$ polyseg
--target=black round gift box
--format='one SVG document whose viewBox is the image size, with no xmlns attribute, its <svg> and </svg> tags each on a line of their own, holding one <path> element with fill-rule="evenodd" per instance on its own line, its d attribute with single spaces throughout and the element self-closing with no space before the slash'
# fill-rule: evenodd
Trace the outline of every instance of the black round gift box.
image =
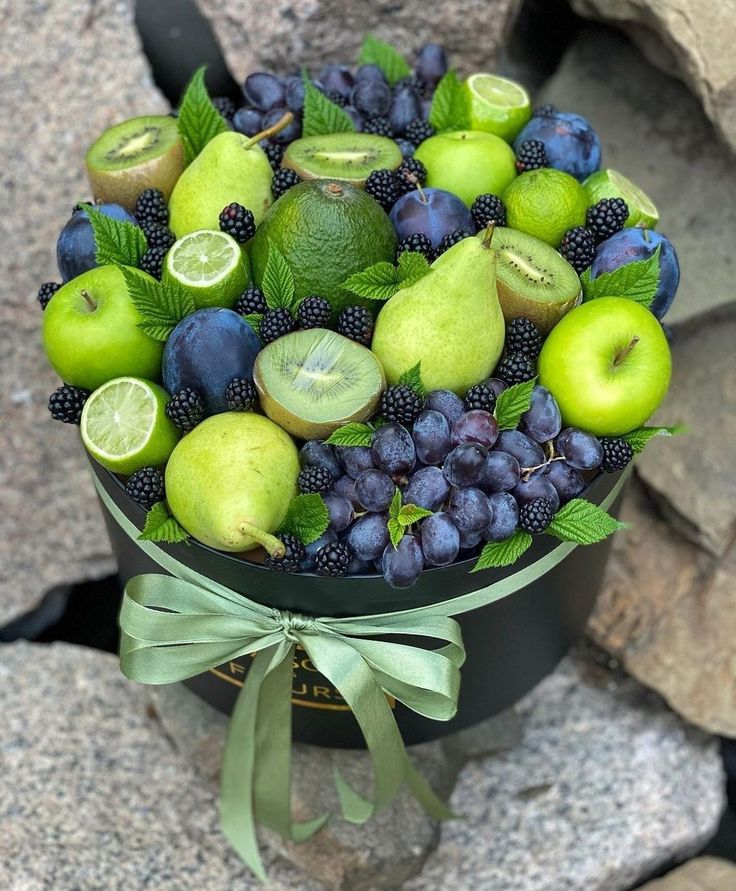
<svg viewBox="0 0 736 891">
<path fill-rule="evenodd" d="M 390 703 L 406 745 L 436 739 L 481 721 L 513 705 L 553 669 L 585 627 L 598 593 L 611 538 L 592 546 L 579 546 L 541 578 L 496 602 L 455 617 L 461 627 L 467 658 L 461 672 L 462 681 L 457 714 L 451 721 L 441 722 L 419 716 L 398 702 Z M 537 561 L 560 543 L 551 536 L 538 536 L 523 558 L 511 567 L 470 574 L 473 560 L 424 571 L 413 588 L 395 591 L 377 575 L 332 580 L 309 574 L 292 575 L 275 573 L 254 562 L 197 543 L 160 546 L 180 562 L 255 601 L 281 609 L 317 616 L 353 616 L 405 610 L 441 602 L 486 586 Z M 353 716 L 335 689 L 313 667 L 300 647 L 295 654 L 292 707 L 293 740 L 327 747 L 364 748 L 363 737 Z M 231 712 L 248 668 L 248 656 L 184 682 L 197 695 L 224 713 Z M 119 526 L 103 504 L 103 513 L 123 585 L 136 575 L 163 572 Z M 123 514 L 141 529 L 146 512 L 126 496 L 121 481 L 90 458 L 93 472 Z M 615 486 L 621 474 L 605 474 L 594 480 L 584 494 L 590 500 L 600 504 Z M 404 640 L 420 647 L 424 640 L 417 637 Z M 616 515 L 618 499 L 609 511 Z"/>
</svg>

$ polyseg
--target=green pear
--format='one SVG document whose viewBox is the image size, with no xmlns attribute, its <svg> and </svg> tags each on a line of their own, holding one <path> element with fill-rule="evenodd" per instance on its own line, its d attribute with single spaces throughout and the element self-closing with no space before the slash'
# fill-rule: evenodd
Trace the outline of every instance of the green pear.
<svg viewBox="0 0 736 891">
<path fill-rule="evenodd" d="M 270 553 L 280 556 L 284 551 L 283 544 L 272 534 L 280 525 L 297 490 L 297 478 L 300 468 L 296 446 L 289 435 L 266 417 L 253 413 L 227 412 L 210 417 L 181 439 L 174 449 L 166 466 L 165 483 L 167 500 L 174 517 L 196 540 L 220 550 L 237 552 L 250 550 L 261 545 Z"/>
<path fill-rule="evenodd" d="M 450 389 L 462 396 L 472 386 L 491 375 L 504 346 L 505 325 L 496 290 L 496 256 L 490 245 L 490 233 L 484 240 L 468 236 L 445 252 L 432 264 L 428 273 L 413 284 L 400 290 L 384 305 L 377 318 L 371 348 L 382 363 L 389 385 L 397 384 L 401 375 L 421 361 L 421 381 L 427 390 Z"/>
<path fill-rule="evenodd" d="M 183 172 L 174 186 L 169 203 L 170 227 L 178 238 L 198 229 L 219 229 L 219 214 L 229 203 L 236 202 L 251 210 L 258 226 L 272 202 L 271 185 L 273 174 L 267 155 L 256 141 L 234 131 L 228 131 L 213 138 Z"/>
</svg>

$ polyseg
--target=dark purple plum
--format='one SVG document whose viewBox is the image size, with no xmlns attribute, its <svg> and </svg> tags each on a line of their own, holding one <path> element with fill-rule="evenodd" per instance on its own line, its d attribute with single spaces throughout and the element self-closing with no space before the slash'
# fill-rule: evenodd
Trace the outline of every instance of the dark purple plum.
<svg viewBox="0 0 736 891">
<path fill-rule="evenodd" d="M 420 529 L 421 544 L 425 559 L 429 565 L 444 566 L 453 562 L 457 557 L 460 547 L 460 532 L 446 513 L 440 512 L 424 519 L 421 524 Z"/>
<path fill-rule="evenodd" d="M 72 215 L 60 232 L 57 242 L 57 264 L 63 281 L 66 282 L 97 266 L 95 241 L 92 227 L 85 209 L 77 209 Z M 134 216 L 124 208 L 116 204 L 107 203 L 94 206 L 99 212 L 113 219 L 138 225 Z"/>
<path fill-rule="evenodd" d="M 393 588 L 406 588 L 414 584 L 424 566 L 424 557 L 418 536 L 406 533 L 401 540 L 396 549 L 390 544 L 385 548 L 382 558 L 382 570 L 384 579 Z"/>
<path fill-rule="evenodd" d="M 535 442 L 543 443 L 555 438 L 560 431 L 562 422 L 560 410 L 555 399 L 549 391 L 540 385 L 535 385 L 531 394 L 530 407 L 521 417 L 519 429 Z"/>
<path fill-rule="evenodd" d="M 283 129 L 272 135 L 271 139 L 275 142 L 279 144 L 285 145 L 298 138 L 301 134 L 301 122 L 300 118 L 295 116 Z M 277 124 L 287 111 L 286 107 L 282 106 L 276 106 L 265 113 L 262 120 L 262 126 L 264 130 Z"/>
<path fill-rule="evenodd" d="M 509 492 L 497 492 L 491 494 L 488 499 L 492 515 L 492 519 L 483 532 L 483 536 L 488 542 L 503 541 L 514 533 L 518 520 L 518 505 L 516 499 Z"/>
<path fill-rule="evenodd" d="M 475 409 L 464 413 L 458 421 L 451 428 L 451 442 L 453 447 L 464 443 L 473 442 L 478 443 L 487 448 L 491 448 L 495 443 L 498 437 L 498 425 L 493 415 L 481 409 Z"/>
<path fill-rule="evenodd" d="M 448 482 L 454 486 L 475 486 L 479 484 L 484 472 L 488 453 L 484 447 L 474 442 L 468 442 L 457 445 L 448 455 L 443 466 L 443 472 Z"/>
<path fill-rule="evenodd" d="M 447 512 L 454 523 L 461 532 L 479 532 L 486 528 L 491 520 L 491 510 L 488 502 L 488 498 L 479 488 L 470 487 L 466 488 L 455 488 L 451 491 L 447 506 Z"/>
<path fill-rule="evenodd" d="M 531 467 L 544 463 L 545 459 L 544 452 L 539 445 L 524 434 L 517 430 L 504 430 L 499 435 L 495 449 L 513 455 L 522 467 Z"/>
<path fill-rule="evenodd" d="M 564 456 L 569 464 L 577 470 L 591 470 L 597 468 L 602 461 L 603 453 L 599 440 L 592 434 L 574 427 L 570 427 L 563 430 L 559 435 L 556 442 L 556 448 L 559 453 Z"/>
<path fill-rule="evenodd" d="M 479 545 L 483 538 L 483 535 L 481 531 L 475 531 L 469 532 L 460 532 L 460 548 L 462 552 L 468 552 L 474 550 Z M 467 553 L 463 553 L 464 558 L 471 555 Z"/>
<path fill-rule="evenodd" d="M 520 505 L 539 498 L 547 498 L 552 502 L 553 510 L 557 511 L 560 505 L 560 500 L 557 491 L 553 485 L 542 471 L 537 471 L 530 476 L 528 480 L 522 478 L 513 490 L 513 494 L 517 501 Z"/>
<path fill-rule="evenodd" d="M 437 410 L 425 409 L 414 423 L 412 433 L 418 460 L 424 464 L 429 465 L 441 464 L 450 450 L 450 427 L 447 420 L 443 414 Z"/>
<path fill-rule="evenodd" d="M 355 480 L 355 489 L 356 497 L 360 505 L 366 510 L 374 512 L 379 512 L 387 510 L 392 500 L 396 488 L 392 479 L 382 471 L 376 468 L 371 468 L 362 472 Z"/>
<path fill-rule="evenodd" d="M 578 496 L 582 491 L 585 485 L 584 480 L 579 471 L 572 467 L 565 461 L 554 461 L 549 464 L 545 470 L 545 474 L 547 478 L 553 485 L 557 491 L 562 503 Z"/>
<path fill-rule="evenodd" d="M 333 446 L 319 440 L 313 440 L 305 443 L 302 447 L 299 454 L 300 466 L 303 468 L 311 466 L 316 466 L 321 467 L 327 470 L 335 480 L 342 476 L 343 471 L 337 458 Z"/>
<path fill-rule="evenodd" d="M 235 112 L 232 122 L 234 130 L 250 137 L 254 136 L 263 129 L 262 123 L 264 114 L 261 110 L 247 106 L 243 106 Z"/>
<path fill-rule="evenodd" d="M 463 400 L 456 394 L 449 390 L 433 390 L 428 395 L 425 404 L 426 409 L 438 411 L 445 417 L 451 428 L 465 412 L 465 408 Z"/>
<path fill-rule="evenodd" d="M 389 118 L 396 134 L 402 134 L 411 121 L 421 115 L 421 105 L 420 98 L 414 89 L 406 84 L 395 88 L 389 112 Z"/>
<path fill-rule="evenodd" d="M 355 489 L 355 480 L 346 474 L 338 479 L 335 484 L 334 489 L 335 494 L 346 497 L 351 503 L 356 511 L 361 511 L 362 507 L 358 501 Z"/>
<path fill-rule="evenodd" d="M 476 230 L 470 210 L 457 196 L 450 192 L 434 188 L 426 188 L 421 190 L 412 190 L 398 199 L 391 210 L 390 217 L 399 239 L 402 240 L 415 233 L 423 233 L 429 238 L 435 249 L 442 239 L 459 228 L 474 234 Z"/>
<path fill-rule="evenodd" d="M 414 504 L 427 510 L 436 511 L 443 505 L 450 491 L 450 485 L 439 467 L 423 467 L 416 471 L 412 476 L 403 493 L 403 502 L 410 504 Z"/>
<path fill-rule="evenodd" d="M 335 451 L 338 459 L 345 472 L 354 478 L 364 471 L 374 466 L 372 454 L 370 447 L 358 446 L 336 446 Z"/>
<path fill-rule="evenodd" d="M 364 561 L 372 561 L 380 558 L 389 543 L 389 536 L 387 527 L 388 519 L 388 514 L 366 514 L 355 521 L 348 531 L 346 539 L 356 557 Z"/>
<path fill-rule="evenodd" d="M 354 79 L 350 70 L 347 66 L 331 63 L 324 66 L 320 72 L 318 78 L 325 90 L 338 93 L 345 98 L 349 96 L 354 84 Z"/>
<path fill-rule="evenodd" d="M 518 483 L 520 476 L 520 468 L 518 460 L 512 455 L 502 451 L 493 450 L 488 453 L 481 476 L 477 484 L 480 488 L 489 493 L 510 491 Z"/>
<path fill-rule="evenodd" d="M 382 426 L 373 434 L 372 445 L 373 460 L 376 466 L 392 477 L 410 472 L 414 466 L 416 455 L 414 444 L 410 432 L 400 424 L 390 423 Z"/>
<path fill-rule="evenodd" d="M 600 168 L 601 150 L 600 140 L 588 121 L 579 115 L 555 111 L 553 114 L 532 117 L 516 137 L 513 144 L 514 150 L 518 151 L 522 143 L 528 140 L 540 140 L 544 145 L 550 166 L 565 171 L 581 181 Z"/>
<path fill-rule="evenodd" d="M 362 79 L 357 81 L 350 95 L 350 104 L 367 117 L 381 117 L 388 114 L 392 99 L 392 92 L 385 80 L 371 79 Z"/>
<path fill-rule="evenodd" d="M 289 75 L 284 80 L 284 100 L 287 108 L 295 113 L 299 113 L 303 110 L 305 90 L 303 81 L 301 77 L 297 75 Z"/>
<path fill-rule="evenodd" d="M 331 526 L 338 532 L 341 532 L 349 526 L 353 519 L 353 507 L 349 499 L 344 496 L 331 494 L 327 494 L 322 496 L 328 511 L 329 518 Z"/>
<path fill-rule="evenodd" d="M 267 111 L 279 105 L 283 105 L 285 100 L 284 86 L 281 80 L 273 74 L 262 72 L 255 72 L 247 76 L 243 85 L 243 93 L 248 103 L 263 111 Z"/>
<path fill-rule="evenodd" d="M 415 67 L 416 74 L 421 80 L 433 87 L 444 75 L 448 69 L 448 65 L 444 49 L 439 44 L 433 43 L 427 43 L 419 50 Z"/>
</svg>

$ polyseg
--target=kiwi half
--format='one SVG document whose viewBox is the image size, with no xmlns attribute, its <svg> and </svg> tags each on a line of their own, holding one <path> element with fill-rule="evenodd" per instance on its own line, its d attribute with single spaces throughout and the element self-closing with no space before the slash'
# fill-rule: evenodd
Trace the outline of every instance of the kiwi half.
<svg viewBox="0 0 736 891">
<path fill-rule="evenodd" d="M 362 186 L 369 174 L 378 169 L 396 169 L 402 161 L 401 151 L 393 140 L 377 135 L 352 132 L 342 132 L 330 134 L 304 137 L 291 142 L 282 160 L 282 166 L 293 169 L 304 179 L 328 178 L 345 180 L 356 186 Z"/>
<path fill-rule="evenodd" d="M 134 209 L 137 197 L 147 188 L 156 188 L 162 191 L 167 200 L 184 167 L 184 154 L 176 120 L 168 116 L 143 116 L 124 121 L 106 130 L 89 148 L 85 161 L 87 174 L 95 200 L 120 204 L 129 209 Z"/>
<path fill-rule="evenodd" d="M 325 438 L 345 423 L 365 421 L 374 414 L 386 384 L 384 373 L 379 361 L 370 350 L 339 334 L 325 329 L 310 329 L 285 335 L 266 346 L 257 356 L 254 368 L 254 382 L 259 394 L 261 406 L 268 417 L 296 438 L 308 440 Z"/>
<path fill-rule="evenodd" d="M 499 301 L 506 321 L 522 316 L 531 319 L 543 333 L 547 333 L 564 315 L 582 300 L 580 279 L 570 264 L 549 244 L 533 236 L 513 229 L 500 227 L 493 230 L 492 245 L 497 255 L 497 286 Z"/>
</svg>

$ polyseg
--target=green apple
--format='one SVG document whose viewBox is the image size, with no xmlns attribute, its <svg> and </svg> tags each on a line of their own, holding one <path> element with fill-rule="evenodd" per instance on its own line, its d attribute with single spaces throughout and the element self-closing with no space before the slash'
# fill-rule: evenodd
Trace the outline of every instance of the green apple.
<svg viewBox="0 0 736 891">
<path fill-rule="evenodd" d="M 668 342 L 657 319 L 646 307 L 624 297 L 604 297 L 587 302 L 569 312 L 551 331 L 544 344 L 538 361 L 539 381 L 557 400 L 565 425 L 579 427 L 596 435 L 616 436 L 643 425 L 654 412 L 667 392 L 671 373 L 671 357 Z"/>
<path fill-rule="evenodd" d="M 71 280 L 56 292 L 43 314 L 43 343 L 49 362 L 65 383 L 88 389 L 95 389 L 113 378 L 130 376 L 153 380 L 160 380 L 163 344 L 151 338 L 138 327 L 142 318 L 130 299 L 122 271 L 113 264 L 94 268 Z"/>
<path fill-rule="evenodd" d="M 478 195 L 488 193 L 500 195 L 516 176 L 515 155 L 512 149 L 503 139 L 490 133 L 479 131 L 464 130 L 435 135 L 421 143 L 414 155 L 427 169 L 427 186 L 443 189 L 454 193 L 470 206 Z"/>
</svg>

